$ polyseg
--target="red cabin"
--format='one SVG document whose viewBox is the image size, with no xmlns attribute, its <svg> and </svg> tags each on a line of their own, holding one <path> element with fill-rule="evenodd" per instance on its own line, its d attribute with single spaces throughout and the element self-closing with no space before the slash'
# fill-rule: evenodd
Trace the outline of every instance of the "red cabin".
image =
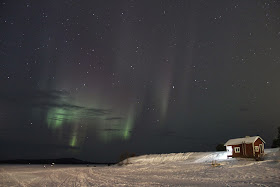
<svg viewBox="0 0 280 187">
<path fill-rule="evenodd" d="M 227 156 L 230 157 L 243 157 L 258 158 L 263 156 L 264 154 L 264 146 L 265 142 L 260 136 L 256 136 L 250 137 L 251 136 L 247 136 L 243 138 L 231 139 L 229 140 L 223 145 L 226 146 L 227 152 Z"/>
</svg>

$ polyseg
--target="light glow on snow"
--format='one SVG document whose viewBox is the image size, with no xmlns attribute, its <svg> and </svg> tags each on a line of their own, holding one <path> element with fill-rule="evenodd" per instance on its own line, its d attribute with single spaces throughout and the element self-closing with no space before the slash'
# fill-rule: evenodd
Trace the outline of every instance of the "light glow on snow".
<svg viewBox="0 0 280 187">
<path fill-rule="evenodd" d="M 227 154 L 227 156 L 231 156 L 232 154 L 232 150 L 233 152 L 232 146 L 226 146 Z"/>
</svg>

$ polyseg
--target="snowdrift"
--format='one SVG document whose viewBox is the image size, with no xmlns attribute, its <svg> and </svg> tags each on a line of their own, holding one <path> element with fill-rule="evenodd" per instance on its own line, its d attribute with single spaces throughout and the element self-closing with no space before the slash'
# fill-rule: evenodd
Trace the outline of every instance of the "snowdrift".
<svg viewBox="0 0 280 187">
<path fill-rule="evenodd" d="M 225 151 L 221 151 L 219 152 L 197 152 L 181 153 L 161 154 L 157 154 L 145 155 L 129 158 L 127 158 L 129 159 L 124 161 L 124 163 L 135 164 L 153 164 L 164 163 L 175 162 L 196 163 L 200 163 L 216 161 L 229 161 L 240 160 L 241 158 L 235 159 L 237 158 L 227 158 L 227 152 Z M 265 149 L 265 160 L 274 160 L 274 161 L 280 158 L 280 148 L 276 148 L 274 149 Z"/>
</svg>

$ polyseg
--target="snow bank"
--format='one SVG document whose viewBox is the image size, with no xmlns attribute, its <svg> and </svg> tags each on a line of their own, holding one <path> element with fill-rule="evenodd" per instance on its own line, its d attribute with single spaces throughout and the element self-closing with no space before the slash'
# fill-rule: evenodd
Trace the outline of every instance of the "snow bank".
<svg viewBox="0 0 280 187">
<path fill-rule="evenodd" d="M 225 160 L 227 159 L 227 155 L 226 151 L 221 151 L 223 152 L 198 152 L 180 153 L 162 154 L 158 154 L 144 155 L 136 157 L 130 158 L 128 159 L 128 163 L 135 164 L 155 164 L 159 163 L 176 162 L 180 161 L 183 162 L 196 163 L 207 162 L 211 162 L 215 160 L 217 161 L 220 160 Z"/>
<path fill-rule="evenodd" d="M 207 154 L 207 155 L 197 159 L 197 160 L 194 161 L 194 163 L 208 162 L 217 161 L 227 160 L 230 158 L 227 158 L 227 153 L 226 151 L 222 151 L 220 152 L 214 152 Z"/>
<path fill-rule="evenodd" d="M 188 159 L 193 153 L 189 152 L 191 153 L 180 153 L 162 154 L 158 154 L 144 155 L 136 157 L 131 158 L 130 157 L 128 162 L 131 163 L 137 164 L 142 163 L 140 164 L 147 163 L 162 163 L 166 162 L 183 161 L 188 160 Z"/>
<path fill-rule="evenodd" d="M 154 164 L 163 163 L 176 162 L 197 163 L 205 163 L 215 161 L 233 161 L 237 159 L 231 158 L 227 158 L 227 152 L 225 151 L 221 151 L 219 152 L 197 152 L 181 153 L 161 154 L 141 155 L 143 156 L 133 157 L 128 159 L 128 163 L 133 164 Z M 276 148 L 272 149 L 265 149 L 265 160 L 276 160 L 280 158 L 280 148 Z M 125 160 L 124 163 L 126 162 Z"/>
</svg>

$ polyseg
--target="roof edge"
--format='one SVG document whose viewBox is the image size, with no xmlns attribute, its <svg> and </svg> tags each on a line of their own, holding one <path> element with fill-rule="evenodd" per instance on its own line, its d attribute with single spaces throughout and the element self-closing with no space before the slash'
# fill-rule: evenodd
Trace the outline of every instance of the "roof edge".
<svg viewBox="0 0 280 187">
<path fill-rule="evenodd" d="M 235 139 L 230 139 L 223 145 L 226 146 L 237 145 L 235 144 L 229 144 L 227 143 L 231 140 L 238 139 L 240 138 L 233 138 Z M 259 137 L 263 143 L 267 143 L 259 136 L 256 136 L 253 142 L 255 142 Z"/>
<path fill-rule="evenodd" d="M 262 142 L 267 143 L 259 136 L 257 136 L 254 142 L 259 138 L 260 138 Z"/>
</svg>

